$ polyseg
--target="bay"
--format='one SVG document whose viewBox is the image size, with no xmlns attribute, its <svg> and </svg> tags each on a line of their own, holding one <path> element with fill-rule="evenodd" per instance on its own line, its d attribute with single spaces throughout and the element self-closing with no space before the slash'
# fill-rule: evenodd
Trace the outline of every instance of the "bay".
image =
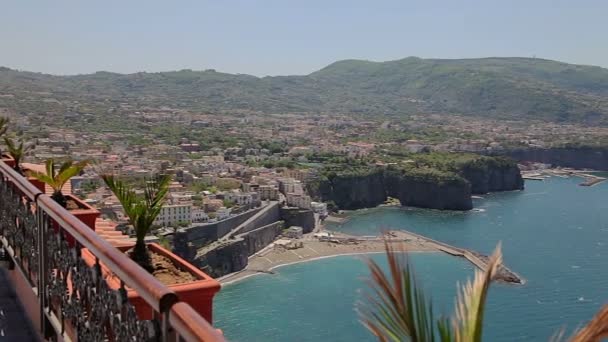
<svg viewBox="0 0 608 342">
<path fill-rule="evenodd" d="M 527 181 L 525 191 L 489 194 L 475 200 L 475 210 L 466 213 L 404 208 L 377 208 L 353 212 L 347 222 L 327 228 L 354 234 L 371 235 L 386 229 L 407 229 L 461 247 L 469 248 L 488 254 L 501 240 L 505 263 L 528 281 L 522 286 L 494 284 L 490 294 L 485 324 L 484 341 L 546 341 L 558 330 L 565 327 L 569 332 L 590 318 L 608 299 L 608 185 L 604 183 L 591 187 L 577 186 L 581 179 L 553 177 L 544 181 Z M 277 268 L 277 274 L 256 276 L 224 287 L 215 300 L 215 325 L 223 329 L 227 337 L 233 341 L 374 341 L 373 337 L 360 325 L 355 308 L 364 297 L 368 272 L 361 256 L 343 256 Z M 410 258 L 425 289 L 432 297 L 438 312 L 452 314 L 457 281 L 462 282 L 472 275 L 473 267 L 464 260 L 438 253 L 413 253 Z M 381 255 L 372 255 L 379 260 L 383 260 Z"/>
</svg>

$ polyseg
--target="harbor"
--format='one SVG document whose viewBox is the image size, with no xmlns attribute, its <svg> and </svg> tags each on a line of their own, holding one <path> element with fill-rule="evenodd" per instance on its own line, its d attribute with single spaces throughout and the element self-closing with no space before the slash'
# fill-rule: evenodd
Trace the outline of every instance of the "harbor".
<svg viewBox="0 0 608 342">
<path fill-rule="evenodd" d="M 379 236 L 358 236 L 324 230 L 320 232 L 308 234 L 299 239 L 280 239 L 249 258 L 248 266 L 244 270 L 227 275 L 219 279 L 222 284 L 231 283 L 258 274 L 273 274 L 275 269 L 282 266 L 341 255 L 353 255 L 375 253 L 384 253 L 385 249 L 384 242 L 396 244 L 397 250 L 409 253 L 414 252 L 441 252 L 466 259 L 477 268 L 483 271 L 487 269 L 488 256 L 472 250 L 457 247 L 411 232 L 402 230 L 396 231 L 389 231 Z M 513 284 L 523 284 L 525 280 L 502 264 L 495 279 L 501 282 Z"/>
<path fill-rule="evenodd" d="M 593 186 L 598 184 L 606 180 L 606 177 L 599 176 L 594 174 L 589 170 L 582 170 L 566 168 L 543 168 L 539 169 L 522 171 L 522 178 L 526 180 L 542 181 L 550 177 L 558 177 L 563 178 L 578 177 L 584 180 L 578 185 L 583 186 Z"/>
</svg>

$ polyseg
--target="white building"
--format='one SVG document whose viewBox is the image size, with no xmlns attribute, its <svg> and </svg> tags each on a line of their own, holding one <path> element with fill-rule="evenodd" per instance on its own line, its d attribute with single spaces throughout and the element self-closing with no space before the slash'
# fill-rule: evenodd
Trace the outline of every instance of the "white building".
<svg viewBox="0 0 608 342">
<path fill-rule="evenodd" d="M 276 187 L 267 185 L 261 185 L 258 189 L 259 194 L 261 200 L 275 200 L 275 201 L 279 199 L 279 191 Z"/>
<path fill-rule="evenodd" d="M 191 214 L 191 221 L 194 222 L 206 222 L 209 220 L 209 216 L 208 215 L 203 209 L 198 208 L 196 209 L 192 209 Z"/>
<path fill-rule="evenodd" d="M 327 211 L 327 204 L 322 202 L 311 202 L 311 208 L 313 211 L 321 216 L 327 216 L 328 212 Z"/>
<path fill-rule="evenodd" d="M 229 218 L 231 213 L 231 208 L 222 207 L 218 209 L 216 213 L 217 220 L 223 220 Z"/>
<path fill-rule="evenodd" d="M 286 201 L 288 206 L 296 207 L 304 209 L 311 209 L 311 200 L 310 196 L 301 194 L 288 193 L 286 196 Z"/>
<path fill-rule="evenodd" d="M 304 193 L 304 189 L 301 182 L 295 179 L 291 178 L 281 178 L 283 179 L 279 179 L 279 190 L 284 194 L 292 193 L 298 195 L 300 195 Z"/>
<path fill-rule="evenodd" d="M 240 206 L 250 207 L 250 208 L 259 206 L 261 201 L 258 193 L 254 192 L 241 192 L 236 190 L 234 191 L 228 192 L 224 194 L 224 199 L 228 200 Z"/>
<path fill-rule="evenodd" d="M 160 226 L 174 226 L 180 223 L 191 223 L 192 218 L 192 204 L 175 204 L 173 205 L 164 205 L 162 208 L 160 213 L 155 220 L 153 224 Z"/>
</svg>

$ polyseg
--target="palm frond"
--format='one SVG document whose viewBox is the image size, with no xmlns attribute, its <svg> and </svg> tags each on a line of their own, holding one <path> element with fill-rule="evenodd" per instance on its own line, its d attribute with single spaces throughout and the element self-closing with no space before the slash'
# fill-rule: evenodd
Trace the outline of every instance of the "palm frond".
<svg viewBox="0 0 608 342">
<path fill-rule="evenodd" d="M 502 262 L 502 258 L 501 249 L 499 244 L 489 259 L 485 272 L 476 271 L 473 282 L 468 281 L 465 285 L 461 287 L 458 296 L 455 313 L 453 320 L 453 327 L 455 334 L 455 341 L 464 342 L 476 342 L 481 341 L 482 333 L 485 304 L 489 287 L 495 276 Z"/>
<path fill-rule="evenodd" d="M 573 342 L 598 342 L 604 339 L 608 338 L 608 305 L 606 305 L 600 309 L 600 310 L 588 324 L 584 327 L 577 331 L 570 341 Z"/>
<path fill-rule="evenodd" d="M 100 176 L 105 183 L 110 189 L 117 198 L 126 214 L 130 219 L 132 224 L 135 224 L 138 214 L 135 209 L 135 205 L 137 202 L 137 196 L 135 192 L 130 188 L 126 185 L 124 181 L 115 178 L 114 175 L 105 174 Z"/>
<path fill-rule="evenodd" d="M 55 160 L 51 158 L 45 161 L 45 173 L 34 171 L 29 171 L 28 174 L 42 182 L 46 183 L 53 189 L 55 193 L 60 193 L 64 185 L 73 177 L 79 174 L 88 164 L 88 160 L 84 160 L 79 162 L 75 162 L 71 160 L 65 161 L 57 171 Z"/>
<path fill-rule="evenodd" d="M 10 119 L 7 117 L 0 117 L 0 136 L 2 136 L 7 132 L 8 128 L 8 124 L 10 123 Z"/>
<path fill-rule="evenodd" d="M 60 168 L 55 177 L 55 178 L 59 187 L 59 191 L 63 186 L 63 185 L 73 177 L 78 175 L 88 165 L 89 161 L 87 160 L 76 162 L 70 160 L 63 163 Z"/>
<path fill-rule="evenodd" d="M 16 143 L 12 138 L 4 137 L 5 144 L 7 145 L 8 151 L 15 161 L 14 169 L 21 172 L 20 163 L 22 159 L 28 152 L 34 148 L 34 145 L 30 144 L 25 144 L 23 140 L 19 139 Z"/>
<path fill-rule="evenodd" d="M 372 294 L 368 296 L 368 305 L 362 307 L 360 311 L 362 322 L 380 341 L 434 341 L 435 337 L 433 312 L 431 302 L 427 300 L 422 289 L 418 285 L 413 272 L 403 250 L 396 251 L 389 240 L 385 240 L 385 250 L 389 269 L 387 275 L 375 261 L 369 259 L 367 263 L 371 273 L 371 282 Z"/>
<path fill-rule="evenodd" d="M 123 181 L 109 174 L 101 176 L 105 183 L 116 196 L 134 228 L 138 240 L 143 241 L 153 224 L 162 209 L 166 195 L 168 194 L 168 190 L 171 179 L 170 175 L 159 176 L 145 182 L 145 188 L 143 197 L 136 194 L 135 190 Z"/>
</svg>

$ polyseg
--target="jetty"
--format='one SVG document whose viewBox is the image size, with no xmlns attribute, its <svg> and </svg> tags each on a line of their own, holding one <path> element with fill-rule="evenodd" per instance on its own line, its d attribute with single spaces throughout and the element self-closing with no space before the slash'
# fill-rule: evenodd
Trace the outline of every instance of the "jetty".
<svg viewBox="0 0 608 342">
<path fill-rule="evenodd" d="M 584 180 L 583 182 L 578 185 L 582 186 L 593 186 L 598 184 L 606 180 L 606 178 L 586 173 L 577 173 L 576 175 L 583 178 Z"/>
<path fill-rule="evenodd" d="M 385 253 L 385 239 L 390 243 L 399 243 L 399 250 L 406 252 L 443 252 L 450 255 L 465 258 L 476 267 L 486 271 L 488 263 L 488 257 L 478 252 L 449 245 L 412 232 L 399 230 L 388 231 L 383 235 L 364 236 L 352 235 L 333 231 L 323 230 L 318 232 L 306 234 L 302 237 L 297 239 L 280 238 L 248 258 L 247 266 L 241 270 L 219 278 L 220 283 L 226 284 L 258 274 L 274 274 L 277 267 L 313 260 L 342 255 L 360 255 L 372 253 Z M 513 284 L 523 284 L 524 280 L 505 266 L 501 264 L 497 277 L 498 281 Z"/>
<path fill-rule="evenodd" d="M 389 241 L 401 241 L 412 242 L 432 248 L 453 256 L 461 257 L 467 260 L 479 269 L 485 271 L 488 266 L 489 257 L 481 253 L 468 249 L 453 246 L 446 243 L 435 240 L 425 236 L 408 231 L 402 230 L 397 231 L 390 231 L 384 234 L 389 238 Z M 496 278 L 497 281 L 514 284 L 524 284 L 524 279 L 503 264 L 499 268 Z M 381 236 L 369 237 L 370 236 L 362 237 L 352 236 L 344 234 L 336 233 L 336 236 L 332 237 L 333 242 L 339 242 L 352 244 L 355 241 L 376 241 L 385 239 Z"/>
<path fill-rule="evenodd" d="M 457 247 L 408 231 L 400 231 L 400 232 L 408 235 L 415 239 L 423 241 L 427 244 L 433 245 L 437 249 L 451 255 L 461 257 L 466 259 L 479 269 L 483 271 L 487 269 L 489 258 L 487 255 L 471 250 Z M 523 284 L 524 280 L 517 274 L 503 264 L 500 265 L 496 279 L 506 283 Z"/>
</svg>

